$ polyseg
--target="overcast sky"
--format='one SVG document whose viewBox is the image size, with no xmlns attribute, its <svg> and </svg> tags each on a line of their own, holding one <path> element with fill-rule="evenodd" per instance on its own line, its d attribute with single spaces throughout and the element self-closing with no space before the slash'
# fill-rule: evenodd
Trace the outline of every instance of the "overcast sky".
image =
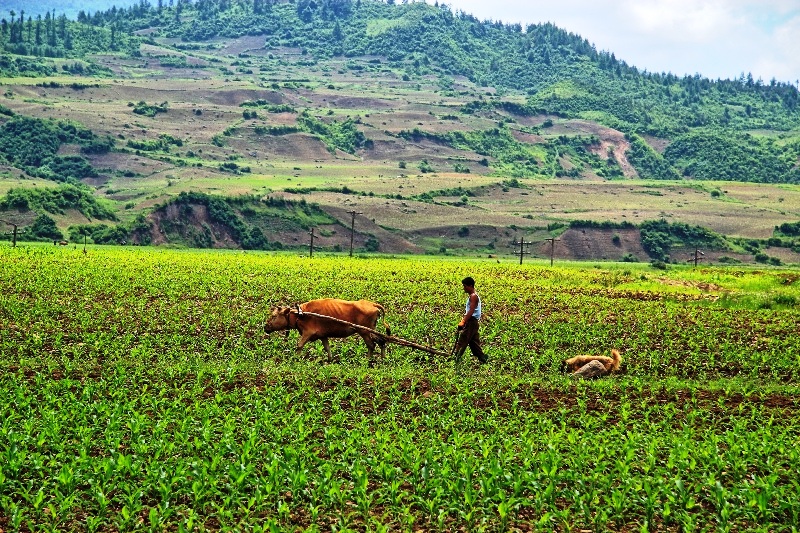
<svg viewBox="0 0 800 533">
<path fill-rule="evenodd" d="M 608 50 L 627 63 L 652 72 L 671 72 L 678 75 L 698 73 L 707 78 L 737 78 L 743 71 L 767 82 L 772 78 L 794 84 L 800 77 L 800 0 L 444 0 L 454 11 L 461 10 L 481 18 L 526 24 L 549 22 L 587 39 L 600 50 Z"/>
</svg>

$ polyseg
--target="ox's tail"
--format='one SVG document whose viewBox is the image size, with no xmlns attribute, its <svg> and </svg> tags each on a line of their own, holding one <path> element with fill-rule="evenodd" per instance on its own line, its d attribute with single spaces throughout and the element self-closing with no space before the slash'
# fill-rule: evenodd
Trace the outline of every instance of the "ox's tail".
<svg viewBox="0 0 800 533">
<path fill-rule="evenodd" d="M 620 370 L 621 360 L 622 360 L 620 352 L 616 349 L 612 349 L 611 351 L 613 363 L 612 364 L 611 371 L 616 372 Z"/>
<path fill-rule="evenodd" d="M 375 306 L 380 311 L 379 316 L 382 320 L 386 331 L 386 335 L 391 335 L 391 331 L 390 327 L 386 321 L 385 317 L 386 313 L 385 308 L 381 305 L 376 303 Z"/>
</svg>

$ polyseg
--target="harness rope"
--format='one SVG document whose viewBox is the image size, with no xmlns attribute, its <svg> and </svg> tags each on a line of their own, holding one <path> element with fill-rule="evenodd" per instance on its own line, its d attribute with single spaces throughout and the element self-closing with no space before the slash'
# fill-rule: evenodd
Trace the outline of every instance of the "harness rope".
<svg viewBox="0 0 800 533">
<path fill-rule="evenodd" d="M 298 306 L 297 314 L 301 316 L 306 315 L 323 319 L 349 326 L 355 330 L 367 332 L 374 336 L 382 339 L 386 342 L 408 347 L 429 353 L 433 355 L 438 355 L 448 357 L 450 354 L 404 339 L 391 335 L 379 332 L 373 329 L 330 316 L 311 312 L 302 311 Z M 297 323 L 297 317 L 294 322 Z"/>
</svg>

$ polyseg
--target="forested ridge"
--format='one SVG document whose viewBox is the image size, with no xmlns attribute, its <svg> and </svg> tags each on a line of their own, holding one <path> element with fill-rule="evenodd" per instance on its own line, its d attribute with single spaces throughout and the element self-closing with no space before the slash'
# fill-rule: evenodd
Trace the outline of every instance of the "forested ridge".
<svg viewBox="0 0 800 533">
<path fill-rule="evenodd" d="M 736 80 L 709 80 L 698 75 L 681 77 L 662 73 L 648 73 L 617 59 L 613 53 L 598 50 L 584 38 L 549 24 L 522 25 L 480 20 L 463 12 L 453 13 L 448 6 L 433 7 L 423 3 L 389 4 L 371 0 L 301 0 L 281 4 L 270 0 L 206 0 L 151 3 L 145 0 L 127 9 L 116 9 L 90 14 L 80 12 L 75 23 L 62 16 L 48 15 L 42 18 L 2 22 L 2 44 L 7 51 L 26 51 L 35 55 L 59 54 L 76 57 L 96 49 L 118 50 L 128 45 L 132 31 L 159 27 L 159 34 L 188 41 L 259 34 L 270 36 L 268 46 L 300 46 L 313 57 L 381 55 L 412 72 L 435 71 L 467 77 L 479 84 L 527 91 L 533 108 L 571 116 L 587 112 L 603 112 L 653 135 L 676 134 L 698 126 L 716 126 L 734 129 L 792 129 L 800 116 L 800 95 L 794 85 L 773 80 L 766 82 L 744 74 Z"/>
<path fill-rule="evenodd" d="M 51 75 L 46 66 L 36 62 L 36 56 L 81 59 L 94 52 L 107 51 L 137 55 L 139 42 L 161 36 L 181 39 L 176 48 L 191 48 L 191 43 L 250 35 L 266 35 L 266 47 L 298 47 L 312 61 L 337 56 L 381 56 L 410 78 L 427 74 L 441 75 L 446 90 L 447 77 L 464 76 L 480 86 L 493 86 L 500 91 L 523 91 L 527 104 L 510 106 L 499 98 L 473 102 L 476 108 L 501 105 L 515 114 L 549 114 L 570 118 L 584 118 L 624 131 L 631 141 L 633 160 L 642 177 L 660 179 L 684 176 L 699 179 L 798 183 L 800 144 L 790 136 L 758 136 L 753 131 L 796 132 L 800 121 L 800 92 L 790 83 L 757 79 L 746 73 L 733 80 L 709 80 L 699 75 L 679 77 L 672 74 L 645 72 L 616 58 L 613 52 L 599 51 L 584 38 L 550 24 L 519 25 L 480 19 L 444 5 L 370 0 L 299 0 L 281 3 L 274 0 L 160 0 L 156 3 L 142 0 L 132 6 L 88 13 L 80 10 L 75 21 L 54 12 L 34 18 L 12 11 L 0 23 L 0 48 L 8 53 L 0 57 L 0 72 L 4 75 Z M 675 146 L 662 155 L 646 148 L 643 134 L 676 142 Z M 103 72 L 89 61 L 63 65 L 61 69 L 79 75 Z M 146 38 L 133 36 L 136 30 L 154 29 Z"/>
</svg>

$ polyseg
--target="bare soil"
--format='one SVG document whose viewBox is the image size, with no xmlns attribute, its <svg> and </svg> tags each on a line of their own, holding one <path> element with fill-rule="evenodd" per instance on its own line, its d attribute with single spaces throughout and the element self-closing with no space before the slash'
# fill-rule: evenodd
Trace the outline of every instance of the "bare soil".
<svg viewBox="0 0 800 533">
<path fill-rule="evenodd" d="M 565 409 L 609 413 L 611 417 L 610 423 L 620 422 L 616 415 L 623 403 L 632 402 L 644 405 L 682 405 L 691 401 L 694 411 L 707 411 L 716 420 L 722 421 L 734 419 L 742 406 L 775 411 L 776 416 L 796 418 L 800 401 L 791 395 L 778 393 L 745 395 L 741 393 L 699 389 L 668 391 L 655 388 L 647 388 L 631 394 L 621 393 L 619 388 L 613 388 L 601 393 L 593 393 L 577 385 L 566 390 L 545 388 L 535 385 L 517 384 L 508 389 L 476 390 L 472 399 L 472 408 L 479 410 L 501 410 L 510 414 L 520 411 L 549 412 Z M 423 412 L 430 401 L 432 408 L 443 409 L 450 400 L 459 397 L 458 390 L 451 390 L 452 384 L 435 385 L 425 378 L 414 380 L 406 378 L 400 380 L 368 378 L 360 382 L 352 378 L 331 377 L 309 383 L 300 383 L 289 378 L 279 381 L 264 375 L 236 377 L 226 382 L 208 386 L 202 395 L 212 397 L 219 392 L 228 392 L 242 388 L 262 390 L 268 387 L 281 387 L 288 391 L 315 390 L 322 394 L 341 388 L 348 388 L 369 390 L 370 394 L 362 396 L 356 395 L 341 401 L 339 407 L 344 410 L 373 414 L 390 409 L 394 390 L 403 390 L 402 403 L 415 412 Z M 675 418 L 676 425 L 684 421 L 683 409 L 659 411 Z M 644 418 L 644 414 L 633 409 L 630 416 L 634 419 Z M 652 419 L 653 411 L 646 415 Z"/>
<path fill-rule="evenodd" d="M 187 231 L 176 230 L 184 240 L 191 240 L 191 234 L 197 233 L 197 228 L 206 228 L 210 230 L 211 248 L 240 248 L 239 244 L 233 236 L 229 227 L 212 220 L 205 205 L 191 203 L 188 207 L 172 204 L 163 209 L 155 211 L 146 218 L 153 224 L 149 234 L 152 244 L 157 245 L 170 243 L 168 234 L 176 228 L 184 227 Z M 380 243 L 380 251 L 386 253 L 419 253 L 423 250 L 401 236 L 388 231 L 378 226 L 367 217 L 357 214 L 355 222 L 354 247 L 357 251 L 363 249 L 368 239 L 374 236 Z M 351 216 L 344 208 L 328 207 L 324 210 L 338 222 L 315 226 L 315 246 L 319 249 L 331 250 L 338 246 L 343 252 L 349 249 Z M 306 247 L 310 240 L 307 230 L 291 220 L 276 218 L 261 228 L 266 231 L 270 241 L 279 242 L 288 247 Z"/>
<path fill-rule="evenodd" d="M 234 147 L 239 147 L 251 150 L 255 150 L 267 157 L 278 158 L 300 161 L 323 161 L 336 158 L 327 149 L 324 143 L 314 136 L 304 133 L 297 133 L 279 136 L 263 135 L 264 136 L 253 135 L 248 137 L 247 144 L 241 144 L 245 141 L 230 140 L 230 144 Z"/>
<path fill-rule="evenodd" d="M 274 104 L 281 104 L 286 103 L 286 100 L 281 94 L 271 90 L 239 89 L 212 91 L 206 97 L 207 101 L 214 104 L 231 107 L 237 107 L 244 102 L 262 99 Z"/>
<path fill-rule="evenodd" d="M 98 169 L 104 169 L 129 170 L 139 175 L 148 176 L 168 169 L 173 167 L 171 164 L 159 161 L 143 156 L 139 156 L 134 154 L 113 152 L 112 153 L 93 155 L 88 155 L 87 158 L 94 167 Z"/>
<path fill-rule="evenodd" d="M 641 237 L 638 229 L 599 229 L 587 228 L 585 229 L 568 229 L 554 242 L 554 256 L 559 259 L 580 260 L 593 260 L 597 259 L 612 260 L 618 260 L 627 254 L 631 254 L 640 261 L 648 261 L 649 257 L 641 245 Z M 544 242 L 537 246 L 536 255 L 543 257 L 550 257 L 550 243 Z M 619 236 L 619 244 L 614 243 L 614 236 Z"/>
<path fill-rule="evenodd" d="M 374 140 L 373 149 L 363 152 L 364 161 L 390 160 L 405 161 L 412 167 L 406 172 L 415 172 L 417 164 L 424 159 L 431 163 L 436 170 L 451 171 L 455 162 L 470 162 L 476 163 L 480 158 L 451 148 L 447 146 L 425 139 L 418 141 L 407 141 L 395 138 L 390 138 L 386 140 Z"/>
<path fill-rule="evenodd" d="M 327 102 L 329 107 L 345 109 L 373 110 L 380 110 L 391 109 L 396 103 L 383 99 L 333 94 L 323 98 L 322 101 Z"/>
<path fill-rule="evenodd" d="M 670 140 L 663 139 L 649 135 L 642 135 L 642 137 L 645 141 L 649 145 L 655 150 L 659 153 L 663 154 L 663 153 L 670 144 Z"/>
<path fill-rule="evenodd" d="M 190 223 L 196 228 L 208 227 L 212 232 L 212 248 L 234 248 L 238 246 L 228 227 L 217 223 L 211 220 L 206 206 L 197 204 L 191 206 L 191 215 L 187 216 L 181 213 L 181 206 L 171 204 L 163 210 L 154 211 L 148 218 L 153 224 L 150 234 L 151 242 L 156 245 L 169 243 L 163 228 L 166 222 L 185 221 Z"/>
<path fill-rule="evenodd" d="M 424 250 L 399 234 L 391 232 L 379 226 L 366 216 L 361 214 L 355 216 L 355 230 L 354 247 L 359 248 L 364 246 L 368 237 L 373 236 L 380 241 L 380 251 L 387 253 L 420 253 Z M 322 208 L 348 230 L 352 219 L 348 209 L 330 206 L 326 206 Z M 349 238 L 349 232 L 345 230 L 345 237 Z M 349 246 L 349 241 L 345 244 Z"/>
<path fill-rule="evenodd" d="M 233 55 L 235 56 L 241 53 L 248 53 L 254 50 L 263 50 L 266 40 L 265 36 L 244 36 L 233 39 L 227 39 L 222 41 L 223 45 L 218 52 L 221 55 Z"/>
</svg>

